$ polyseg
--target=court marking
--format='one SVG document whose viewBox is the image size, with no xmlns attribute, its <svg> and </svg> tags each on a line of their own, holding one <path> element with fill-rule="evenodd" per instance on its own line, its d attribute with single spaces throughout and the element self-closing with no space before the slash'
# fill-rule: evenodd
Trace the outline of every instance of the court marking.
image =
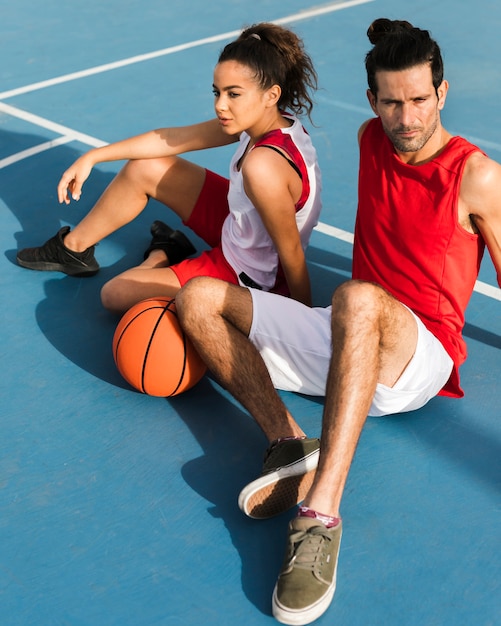
<svg viewBox="0 0 501 626">
<path fill-rule="evenodd" d="M 40 127 L 54 132 L 61 135 L 70 137 L 72 140 L 79 141 L 87 145 L 94 147 L 101 147 L 107 145 L 107 142 L 95 138 L 87 134 L 75 130 L 42 117 L 4 103 L 0 102 L 0 112 L 7 114 Z"/>
<path fill-rule="evenodd" d="M 66 135 L 50 141 L 45 142 L 28 149 L 21 151 L 3 159 L 0 159 L 0 169 L 27 158 L 34 155 L 53 148 L 60 145 L 63 145 L 74 140 L 75 139 L 71 136 Z"/>
<path fill-rule="evenodd" d="M 479 138 L 476 137 L 463 135 L 463 137 L 472 143 L 487 150 L 493 150 L 501 152 L 501 145 L 497 143 Z"/>
<path fill-rule="evenodd" d="M 120 68 L 204 45 L 236 37 L 241 33 L 241 29 L 239 29 L 186 43 L 139 55 L 76 72 L 10 90 L 0 93 L 0 101 L 12 97 L 52 86 Z M 350 0 L 341 2 L 335 2 L 324 6 L 302 11 L 270 22 L 277 24 L 284 24 L 295 22 L 340 10 L 375 1 L 376 0 Z"/>
</svg>

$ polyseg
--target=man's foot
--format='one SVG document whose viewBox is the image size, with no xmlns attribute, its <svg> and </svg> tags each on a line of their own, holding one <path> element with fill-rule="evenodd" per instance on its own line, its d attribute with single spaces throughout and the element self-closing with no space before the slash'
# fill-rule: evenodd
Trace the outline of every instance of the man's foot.
<svg viewBox="0 0 501 626">
<path fill-rule="evenodd" d="M 57 234 L 39 247 L 21 249 L 17 254 L 17 260 L 18 264 L 25 268 L 42 271 L 59 271 L 72 276 L 83 277 L 93 276 L 99 271 L 99 265 L 94 256 L 94 245 L 81 252 L 76 252 L 69 249 L 63 244 L 64 237 L 70 230 L 70 226 L 64 226 L 59 230 Z"/>
<path fill-rule="evenodd" d="M 182 261 L 196 252 L 195 248 L 186 236 L 180 231 L 174 230 L 160 220 L 155 220 L 151 226 L 150 230 L 152 235 L 152 239 L 150 245 L 144 253 L 145 260 L 153 250 L 161 249 L 166 253 L 170 265 L 176 264 Z"/>
<path fill-rule="evenodd" d="M 306 517 L 297 517 L 290 522 L 287 549 L 283 565 L 274 590 L 272 602 L 273 615 L 281 624 L 300 625 L 308 624 L 322 615 L 331 603 L 335 591 L 337 564 L 342 532 L 341 520 L 334 528 L 328 528 L 317 520 Z"/>
<path fill-rule="evenodd" d="M 319 439 L 302 438 L 304 439 L 287 439 L 273 443 L 266 452 L 265 459 L 261 476 L 246 486 L 239 495 L 238 503 L 241 510 L 250 517 L 258 519 L 268 518 L 286 511 L 303 500 L 312 484 L 319 457 Z"/>
</svg>

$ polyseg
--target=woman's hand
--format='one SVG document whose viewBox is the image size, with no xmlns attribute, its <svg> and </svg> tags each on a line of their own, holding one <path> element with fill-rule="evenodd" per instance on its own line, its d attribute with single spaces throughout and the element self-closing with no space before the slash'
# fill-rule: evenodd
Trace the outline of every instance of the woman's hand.
<svg viewBox="0 0 501 626">
<path fill-rule="evenodd" d="M 57 188 L 58 194 L 58 199 L 60 203 L 70 204 L 71 198 L 77 201 L 80 199 L 83 184 L 89 176 L 94 164 L 88 152 L 75 161 L 64 173 L 61 178 Z"/>
</svg>

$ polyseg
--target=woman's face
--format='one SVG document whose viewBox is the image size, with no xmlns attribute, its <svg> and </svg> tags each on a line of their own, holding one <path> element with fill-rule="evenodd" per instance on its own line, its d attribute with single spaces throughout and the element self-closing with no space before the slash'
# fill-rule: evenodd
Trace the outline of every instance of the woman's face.
<svg viewBox="0 0 501 626">
<path fill-rule="evenodd" d="M 259 85 L 252 70 L 247 66 L 235 61 L 225 61 L 216 65 L 214 72 L 213 92 L 215 97 L 214 104 L 216 114 L 224 130 L 229 134 L 240 134 L 243 130 L 251 134 L 263 124 L 263 120 L 269 111 L 273 111 L 273 107 L 277 107 L 276 86 L 263 90 Z"/>
</svg>

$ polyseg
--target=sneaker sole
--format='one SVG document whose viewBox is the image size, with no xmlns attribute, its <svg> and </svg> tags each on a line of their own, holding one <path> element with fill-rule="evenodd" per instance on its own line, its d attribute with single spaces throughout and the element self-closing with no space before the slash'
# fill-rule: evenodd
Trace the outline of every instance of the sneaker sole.
<svg viewBox="0 0 501 626">
<path fill-rule="evenodd" d="M 303 500 L 312 485 L 319 457 L 319 451 L 316 450 L 299 462 L 282 468 L 260 477 L 246 486 L 239 495 L 238 504 L 243 513 L 254 519 L 264 519 L 275 516 L 288 510 Z"/>
<path fill-rule="evenodd" d="M 97 274 L 99 268 L 92 270 L 87 270 L 84 268 L 79 269 L 75 268 L 70 270 L 63 265 L 62 264 L 46 262 L 34 262 L 24 261 L 17 257 L 17 261 L 19 265 L 25 268 L 40 271 L 58 271 L 71 276 L 80 277 L 89 277 Z"/>
<path fill-rule="evenodd" d="M 309 624 L 317 619 L 327 610 L 331 603 L 335 592 L 336 586 L 337 564 L 336 570 L 331 584 L 326 592 L 317 602 L 302 609 L 293 609 L 283 606 L 279 601 L 277 595 L 277 586 L 275 586 L 272 599 L 272 612 L 275 619 L 281 623 L 293 626 L 297 626 Z"/>
</svg>

